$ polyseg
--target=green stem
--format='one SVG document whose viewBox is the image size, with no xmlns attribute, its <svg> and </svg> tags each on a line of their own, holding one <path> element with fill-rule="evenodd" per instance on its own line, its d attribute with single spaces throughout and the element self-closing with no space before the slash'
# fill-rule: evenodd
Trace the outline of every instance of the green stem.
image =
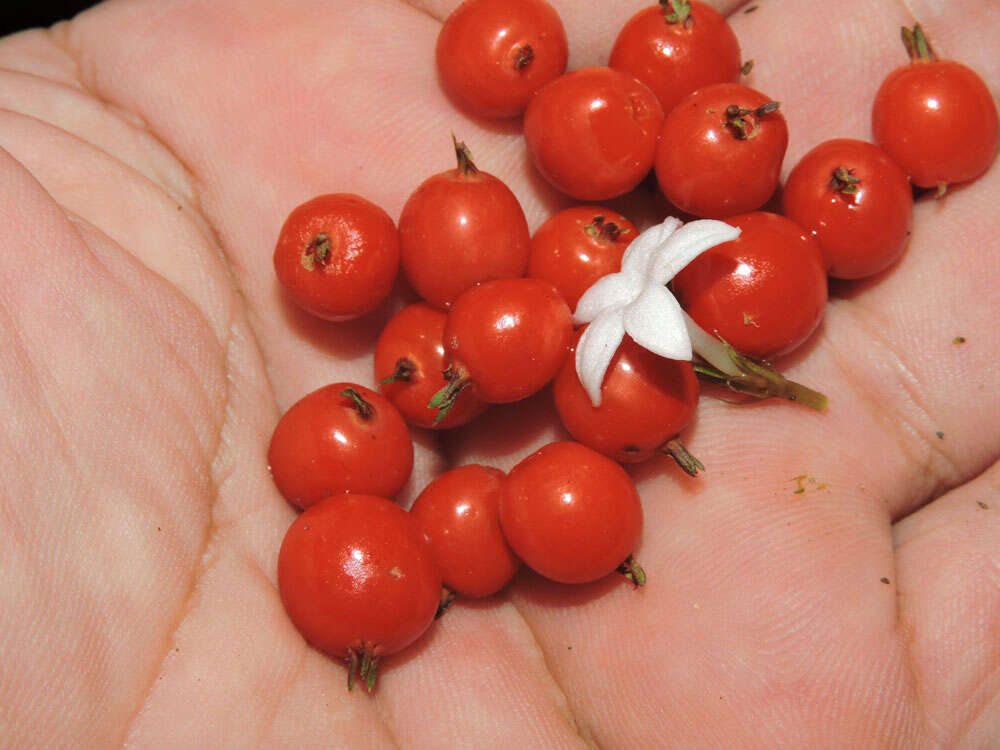
<svg viewBox="0 0 1000 750">
<path fill-rule="evenodd" d="M 684 317 L 694 352 L 705 361 L 693 363 L 696 373 L 703 378 L 725 386 L 736 392 L 759 399 L 777 397 L 796 402 L 819 411 L 825 411 L 828 405 L 827 397 L 823 394 L 786 378 L 767 361 L 743 355 L 720 337 L 712 337 L 685 312 Z"/>
</svg>

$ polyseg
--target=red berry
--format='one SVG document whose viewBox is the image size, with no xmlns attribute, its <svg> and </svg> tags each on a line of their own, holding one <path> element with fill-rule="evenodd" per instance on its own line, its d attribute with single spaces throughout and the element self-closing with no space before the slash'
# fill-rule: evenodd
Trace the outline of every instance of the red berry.
<svg viewBox="0 0 1000 750">
<path fill-rule="evenodd" d="M 542 0 L 466 0 L 449 15 L 439 33 L 436 48 L 437 69 L 442 86 L 459 106 L 474 115 L 489 118 L 513 117 L 521 115 L 535 91 L 565 71 L 568 55 L 567 40 L 561 20 L 553 7 Z"/>
<path fill-rule="evenodd" d="M 680 304 L 703 329 L 721 337 L 743 354 L 765 358 L 789 352 L 806 340 L 821 320 L 827 298 L 827 286 L 824 259 L 816 241 L 799 226 L 783 216 L 765 212 L 755 212 L 728 218 L 726 222 L 743 230 L 739 238 L 712 248 L 695 259 L 674 278 L 672 286 Z"/>
<path fill-rule="evenodd" d="M 305 508 L 333 494 L 347 492 L 392 497 L 403 487 L 411 472 L 413 461 L 413 445 L 408 429 L 398 410 L 385 398 L 376 392 L 357 384 L 342 382 L 323 387 L 305 396 L 293 405 L 280 419 L 272 436 L 268 454 L 268 462 L 276 485 L 286 499 L 301 508 Z"/>
<path fill-rule="evenodd" d="M 918 24 L 913 30 L 903 29 L 904 37 L 912 62 L 891 72 L 879 88 L 873 104 L 872 127 L 875 141 L 909 176 L 916 186 L 943 189 L 947 184 L 971 180 L 984 173 L 994 159 L 1000 137 L 1000 123 L 993 95 L 977 73 L 958 62 L 936 58 Z"/>
<path fill-rule="evenodd" d="M 643 348 L 626 335 L 609 365 L 602 387 L 602 401 L 599 407 L 593 406 L 577 376 L 574 357 L 568 356 L 553 384 L 554 401 L 561 420 L 574 439 L 618 461 L 629 463 L 644 461 L 658 452 L 670 452 L 673 447 L 667 445 L 693 418 L 699 395 L 698 383 L 692 364 L 687 361 L 665 359 Z"/>
<path fill-rule="evenodd" d="M 578 206 L 566 209 L 549 218 L 536 232 L 532 239 L 527 275 L 548 281 L 556 287 L 572 311 L 583 293 L 601 277 L 619 271 L 624 250 L 638 234 L 634 224 L 618 213 L 606 208 L 594 206 Z"/>
<path fill-rule="evenodd" d="M 696 90 L 715 83 L 737 83 L 741 73 L 741 53 L 738 40 L 723 15 L 707 4 L 693 0 L 655 5 L 639 11 L 622 28 L 611 51 L 609 66 L 633 76 L 647 85 L 657 97 L 665 114 L 669 114 L 679 101 Z"/>
<path fill-rule="evenodd" d="M 500 470 L 478 465 L 467 465 L 444 473 L 428 484 L 414 502 L 410 512 L 419 523 L 430 541 L 436 561 L 445 585 L 456 592 L 471 597 L 489 596 L 505 587 L 520 567 L 520 561 L 511 550 L 502 533 L 499 521 L 499 503 L 501 483 L 504 475 Z"/>
<path fill-rule="evenodd" d="M 424 303 L 416 303 L 403 309 L 388 322 L 377 340 L 374 357 L 374 376 L 380 390 L 399 410 L 408 422 L 424 428 L 451 428 L 467 423 L 487 409 L 487 404 L 476 397 L 471 390 L 465 390 L 458 397 L 453 407 L 444 418 L 435 423 L 438 411 L 427 407 L 428 402 L 448 382 L 442 373 L 447 367 L 443 342 L 443 334 L 447 314 Z"/>
<path fill-rule="evenodd" d="M 400 254 L 398 232 L 391 218 L 382 209 L 360 196 L 349 194 L 331 194 L 317 197 L 295 208 L 282 225 L 273 258 L 277 277 L 294 303 L 312 314 L 328 320 L 348 320 L 375 309 L 389 293 L 397 275 Z"/>
<path fill-rule="evenodd" d="M 526 398 L 544 387 L 556 374 L 568 352 L 572 337 L 572 319 L 568 306 L 553 286 L 543 280 L 524 278 L 496 280 L 476 286 L 459 297 L 448 315 L 444 333 L 446 355 L 452 370 L 450 387 L 436 397 L 435 408 L 448 408 L 448 399 L 468 385 L 473 386 L 475 395 L 490 403 L 506 403 Z"/>
<path fill-rule="evenodd" d="M 592 67 L 573 71 L 547 84 L 531 99 L 524 117 L 524 138 L 538 171 L 557 189 L 577 199 L 590 201 L 610 199 L 630 191 L 640 183 L 652 167 L 658 134 L 663 122 L 662 108 L 649 88 L 629 75 L 606 67 Z"/>
<path fill-rule="evenodd" d="M 278 557 L 278 584 L 282 601 L 291 621 L 309 643 L 331 656 L 348 660 L 348 687 L 356 670 L 371 691 L 380 658 L 400 651 L 420 637 L 433 620 L 441 597 L 441 581 L 430 546 L 417 523 L 404 509 L 381 497 L 361 494 L 329 497 L 303 512 L 286 532 Z"/>
<path fill-rule="evenodd" d="M 895 262 L 905 250 L 912 225 L 912 191 L 906 175 L 886 153 L 872 144 L 853 139 L 834 139 L 820 144 L 807 153 L 789 174 L 782 195 L 782 212 L 802 227 L 818 241 L 831 276 L 846 279 L 855 279 L 875 274 Z"/>
<path fill-rule="evenodd" d="M 618 463 L 581 444 L 567 441 L 550 443 L 515 466 L 503 482 L 500 506 L 501 525 L 508 542 L 525 564 L 547 578 L 564 583 L 584 583 L 597 580 L 615 571 L 631 554 L 638 540 L 642 525 L 642 509 L 634 483 Z"/>
<path fill-rule="evenodd" d="M 458 295 L 476 283 L 493 279 L 522 276 L 526 268 L 530 249 L 530 235 L 525 217 L 517 198 L 501 180 L 476 168 L 465 144 L 455 144 L 459 167 L 427 178 L 404 204 L 399 223 L 402 267 L 411 286 L 426 302 L 443 309 L 449 308 Z"/>
<path fill-rule="evenodd" d="M 693 93 L 677 105 L 666 118 L 661 133 L 655 161 L 656 176 L 661 189 L 669 201 L 682 211 L 704 218 L 720 218 L 754 210 L 763 205 L 775 191 L 788 139 L 787 125 L 775 102 L 756 90 L 737 84 L 714 84 Z"/>
</svg>

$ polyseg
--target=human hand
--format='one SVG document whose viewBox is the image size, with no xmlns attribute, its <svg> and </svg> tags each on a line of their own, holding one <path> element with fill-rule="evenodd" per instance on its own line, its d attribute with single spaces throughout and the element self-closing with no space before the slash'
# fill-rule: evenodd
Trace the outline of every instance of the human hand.
<svg viewBox="0 0 1000 750">
<path fill-rule="evenodd" d="M 266 468 L 266 444 L 279 414 L 307 391 L 338 379 L 371 384 L 370 350 L 393 305 L 352 324 L 331 325 L 299 313 L 281 296 L 270 263 L 276 233 L 289 209 L 320 192 L 357 192 L 396 216 L 419 181 L 450 166 L 450 131 L 467 141 L 481 167 L 509 182 L 534 228 L 565 203 L 532 171 L 515 126 L 473 122 L 450 106 L 436 83 L 431 49 L 452 1 L 108 2 L 69 24 L 0 41 L 0 440 L 3 609 L 0 613 L 0 734 L 10 746 L 312 747 L 986 746 L 1000 735 L 1000 415 L 993 312 L 1000 308 L 996 163 L 983 179 L 917 205 L 913 241 L 902 262 L 872 281 L 834 285 L 824 324 L 804 350 L 783 363 L 789 376 L 827 392 L 832 407 L 823 416 L 782 402 L 741 408 L 705 398 L 685 442 L 708 468 L 697 480 L 681 475 L 665 458 L 634 469 L 647 516 L 639 556 L 650 579 L 640 592 L 615 579 L 570 589 L 524 573 L 508 592 L 484 601 L 458 603 L 413 648 L 386 660 L 375 696 L 346 692 L 344 667 L 307 646 L 284 615 L 275 585 L 276 550 L 295 513 L 275 490 Z M 748 83 L 780 100 L 792 134 L 785 173 L 810 146 L 836 136 L 870 138 L 870 105 L 881 77 L 905 60 L 897 29 L 919 19 L 941 55 L 962 59 L 999 89 L 1000 20 L 990 0 L 967 2 L 959 12 L 928 0 L 903 5 L 768 0 L 739 8 L 721 1 L 754 68 Z M 560 434 L 546 393 L 441 437 L 414 430 L 418 459 L 404 502 L 449 464 L 483 461 L 505 468 Z M 554 0 L 568 30 L 572 68 L 603 63 L 621 23 L 649 0 L 607 3 Z M 642 224 L 663 218 L 658 201 L 644 194 L 613 203 Z"/>
</svg>

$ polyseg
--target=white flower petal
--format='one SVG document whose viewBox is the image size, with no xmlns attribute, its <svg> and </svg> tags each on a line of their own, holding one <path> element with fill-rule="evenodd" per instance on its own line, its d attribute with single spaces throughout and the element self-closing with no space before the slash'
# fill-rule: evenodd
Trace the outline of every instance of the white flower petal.
<svg viewBox="0 0 1000 750">
<path fill-rule="evenodd" d="M 599 407 L 601 403 L 601 387 L 606 371 L 620 344 L 625 332 L 622 308 L 615 308 L 604 311 L 589 324 L 578 340 L 575 353 L 575 364 L 577 375 L 594 408 Z"/>
<path fill-rule="evenodd" d="M 741 234 L 739 229 L 719 220 L 702 219 L 690 222 L 671 234 L 652 257 L 645 279 L 647 284 L 661 286 L 667 283 L 681 270 L 701 253 L 719 244 L 736 239 Z"/>
<path fill-rule="evenodd" d="M 669 290 L 662 286 L 649 286 L 642 293 L 637 300 L 624 310 L 624 328 L 634 341 L 644 348 L 662 357 L 678 360 L 690 360 L 692 356 L 692 346 L 681 307 Z"/>
<path fill-rule="evenodd" d="M 591 322 L 604 310 L 623 307 L 637 298 L 643 287 L 643 281 L 640 276 L 621 273 L 614 273 L 602 277 L 579 298 L 573 320 L 576 325 L 580 325 Z"/>
<path fill-rule="evenodd" d="M 667 217 L 661 224 L 650 227 L 629 244 L 623 256 L 622 263 L 622 272 L 633 274 L 645 277 L 650 264 L 650 260 L 656 252 L 681 225 L 681 221 L 674 217 Z"/>
</svg>

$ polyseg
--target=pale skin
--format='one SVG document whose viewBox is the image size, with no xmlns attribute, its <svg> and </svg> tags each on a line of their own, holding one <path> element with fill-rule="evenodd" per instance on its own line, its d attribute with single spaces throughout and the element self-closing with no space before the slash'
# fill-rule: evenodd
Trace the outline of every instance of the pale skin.
<svg viewBox="0 0 1000 750">
<path fill-rule="evenodd" d="M 917 205 L 913 241 L 902 263 L 868 283 L 835 285 L 823 326 L 802 351 L 782 363 L 790 376 L 826 391 L 832 406 L 824 416 L 784 402 L 744 408 L 705 398 L 684 442 L 707 466 L 699 479 L 685 478 L 666 457 L 635 469 L 647 519 L 638 553 L 650 582 L 638 593 L 618 578 L 569 589 L 524 573 L 507 593 L 476 603 L 460 601 L 414 648 L 384 662 L 375 696 L 346 692 L 344 666 L 307 646 L 283 613 L 275 583 L 277 548 L 295 513 L 270 482 L 264 454 L 278 415 L 309 390 L 339 379 L 371 385 L 371 350 L 381 324 L 408 296 L 353 324 L 330 325 L 294 311 L 276 286 L 270 258 L 279 225 L 295 205 L 321 192 L 359 192 L 397 216 L 407 196 L 426 176 L 451 167 L 450 132 L 467 142 L 481 167 L 507 181 L 521 200 L 532 229 L 565 203 L 531 170 L 516 128 L 474 122 L 454 109 L 437 87 L 431 56 L 437 29 L 455 1 L 108 2 L 68 24 L 0 41 L 0 534 L 5 542 L 0 574 L 0 735 L 13 747 L 665 747 L 986 747 L 1000 737 L 1000 373 L 994 311 L 1000 309 L 1000 166 L 973 184 Z M 961 58 L 1000 91 L 1000 12 L 993 1 L 840 3 L 762 0 L 754 12 L 720 0 L 755 68 L 747 82 L 781 101 L 792 135 L 784 172 L 810 147 L 833 136 L 868 138 L 870 104 L 881 77 L 905 60 L 897 29 L 919 19 L 942 56 Z M 506 468 L 560 433 L 545 394 L 444 438 L 414 430 L 418 460 L 403 503 L 446 466 L 478 461 Z M 554 2 L 566 23 L 573 67 L 603 63 L 620 23 L 646 2 Z M 647 225 L 662 207 L 648 198 L 613 203 Z"/>
</svg>

